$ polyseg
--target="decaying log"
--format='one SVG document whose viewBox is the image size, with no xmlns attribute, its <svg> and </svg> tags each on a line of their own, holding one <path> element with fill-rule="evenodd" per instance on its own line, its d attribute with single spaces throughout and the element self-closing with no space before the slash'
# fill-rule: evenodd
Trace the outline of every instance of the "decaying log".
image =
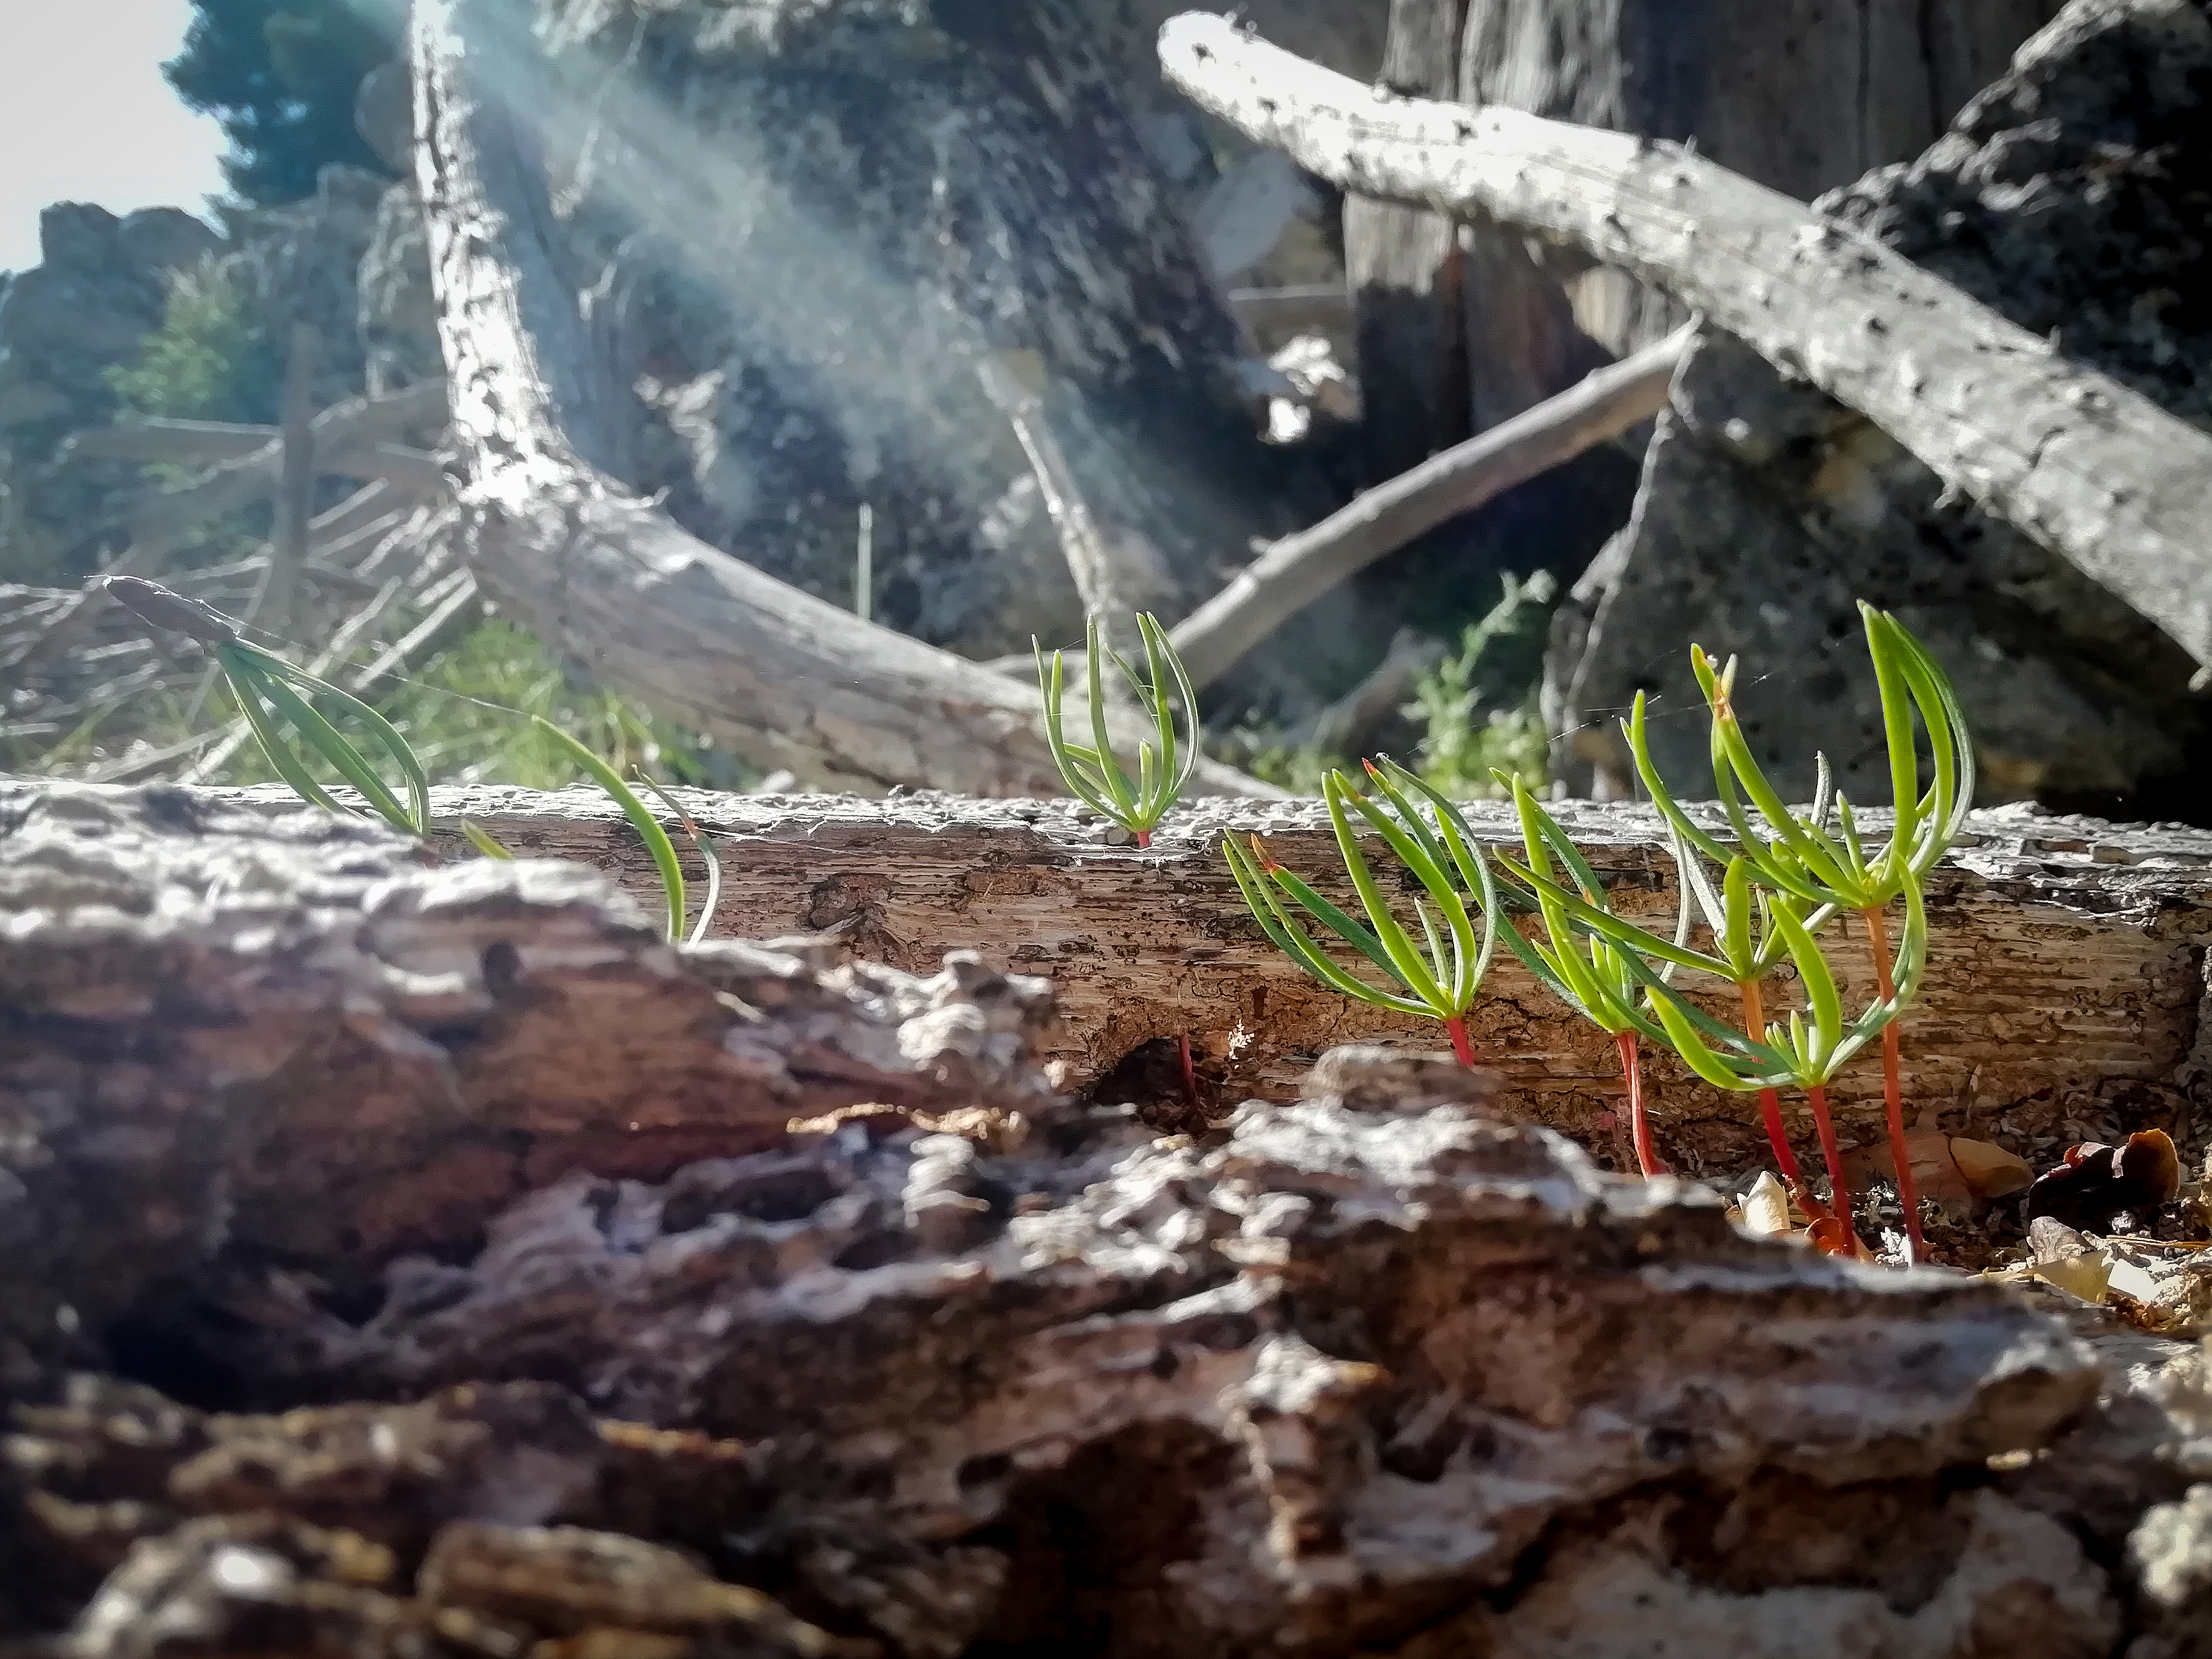
<svg viewBox="0 0 2212 1659">
<path fill-rule="evenodd" d="M 464 861 L 430 870 L 404 840 L 321 813 L 269 817 L 186 791 L 0 782 L 0 1094 L 15 1126 L 0 1223 L 11 1270 L 0 1285 L 0 1331 L 51 1330 L 58 1305 L 102 1317 L 217 1233 L 330 1260 L 453 1243 L 501 1202 L 572 1167 L 642 1171 L 775 1145 L 787 1119 L 876 1099 L 927 1110 L 991 1105 L 1022 1110 L 1036 1087 L 1018 1031 L 1044 1017 L 1044 987 L 957 966 L 926 981 L 866 965 L 822 973 L 774 948 L 734 945 L 678 960 L 587 870 L 543 862 Z M 155 1114 L 161 1143 L 103 1159 L 97 1148 Z"/>
<path fill-rule="evenodd" d="M 998 967 L 1051 977 L 1063 1018 L 1039 1052 L 1067 1066 L 1072 1086 L 1093 1087 L 1149 1044 L 1188 1033 L 1210 1094 L 1287 1098 L 1316 1053 L 1338 1042 L 1382 1039 L 1434 1048 L 1437 1028 L 1354 1005 L 1308 981 L 1251 923 L 1217 849 L 1224 833 L 1262 833 L 1277 855 L 1345 904 L 1355 903 L 1318 806 L 1201 801 L 1170 815 L 1147 852 L 1109 843 L 1109 832 L 1071 802 L 1001 803 L 943 798 L 760 797 L 677 791 L 689 812 L 719 837 L 725 880 L 717 935 L 827 934 L 859 957 L 927 973 L 947 949 L 977 947 Z M 2027 1152 L 2063 1122 L 2169 1121 L 2180 1107 L 2173 1085 L 2199 1042 L 2206 945 L 2212 942 L 2212 835 L 2119 827 L 2006 810 L 1980 814 L 1932 888 L 1933 967 L 1904 1042 L 1910 1101 Z M 1478 1051 L 1508 1079 L 1518 1113 L 1602 1144 L 1620 1091 L 1612 1046 L 1557 1005 L 1503 951 L 1470 1024 Z M 633 832 L 597 791 L 435 790 L 444 847 L 462 853 L 456 819 L 464 813 L 520 852 L 581 860 L 611 872 L 649 907 L 660 903 L 657 877 Z M 1755 1105 L 1654 1064 L 1656 1133 L 1676 1168 L 1731 1172 L 1761 1160 Z M 1652 817 L 1640 808 L 1561 803 L 1557 811 L 1627 911 L 1674 921 L 1673 866 Z M 1851 1067 L 1836 1095 L 1845 1139 L 1879 1145 L 1879 1067 Z M 1471 802 L 1465 810 L 1484 839 L 1518 845 L 1504 805 Z M 1870 975 L 1849 939 L 1837 956 L 1850 994 L 1870 996 Z M 234 793 L 267 811 L 289 807 L 289 795 L 270 787 Z"/>
<path fill-rule="evenodd" d="M 1676 295 L 1773 362 L 1863 414 L 1946 482 L 2040 541 L 2162 628 L 2201 664 L 2212 665 L 2212 568 L 2201 531 L 2212 519 L 2212 439 L 2121 383 L 2057 356 L 2048 344 L 1889 248 L 1674 144 L 1541 119 L 1513 110 L 1410 100 L 1351 82 L 1246 36 L 1227 19 L 1192 14 L 1170 21 L 1160 36 L 1164 70 L 1203 106 L 1344 187 L 1463 218 L 1492 219 L 1567 241 Z"/>
<path fill-rule="evenodd" d="M 526 76 L 528 52 L 503 9 L 473 0 L 427 0 L 414 11 L 419 169 L 458 443 L 471 471 L 463 494 L 465 557 L 485 591 L 553 648 L 669 716 L 770 769 L 787 769 L 806 781 L 871 789 L 918 781 L 988 794 L 1044 794 L 1058 787 L 1033 688 L 874 623 L 780 581 L 685 533 L 664 514 L 625 492 L 590 463 L 610 413 L 599 406 L 574 294 L 555 256 L 560 234 L 541 177 L 509 116 L 489 106 L 463 69 L 471 33 L 499 40 L 495 54 Z M 1273 793 L 1266 785 L 1209 763 L 1209 786 L 1231 793 Z M 501 82 L 501 95 L 516 112 L 532 107 L 525 86 Z"/>
<path fill-rule="evenodd" d="M 1285 1104 L 1247 1103 L 1207 1137 L 1157 1139 L 1121 1111 L 1055 1098 L 1032 1063 L 1050 989 L 956 956 L 927 981 L 881 967 L 823 968 L 769 945 L 667 950 L 606 884 L 570 865 L 472 860 L 434 869 L 390 833 L 307 812 L 270 817 L 186 793 L 0 784 L 0 1170 L 2 1390 L 20 1401 L 0 1487 L 0 1630 L 28 1635 L 68 1624 L 76 1659 L 143 1655 L 145 1632 L 189 1629 L 212 1651 L 246 1651 L 279 1627 L 297 1649 L 402 1659 L 431 1631 L 495 1653 L 592 1632 L 595 1650 L 827 1655 L 793 1613 L 912 1659 L 1022 1650 L 1077 1630 L 1097 1659 L 1671 1652 L 1819 1659 L 2064 1659 L 2117 1650 L 2135 1597 L 2121 1548 L 2094 1555 L 2065 1524 L 2037 1455 L 2094 1414 L 2102 1381 L 2092 1349 L 2004 1289 L 1937 1270 L 1883 1271 L 1741 1234 L 1689 1182 L 1609 1181 L 1560 1136 L 1494 1116 L 1522 1103 L 1511 1088 L 1432 1058 L 1339 1048 Z M 198 1396 L 191 1407 L 110 1376 L 58 1384 L 52 1364 L 119 1363 Z M 872 1100 L 864 1113 L 787 1127 L 790 1116 Z"/>
<path fill-rule="evenodd" d="M 1214 597 L 1173 628 L 1172 638 L 1196 684 L 1208 685 L 1283 622 L 1352 574 L 1459 514 L 1472 511 L 1509 489 L 1649 419 L 1665 406 L 1669 383 L 1693 336 L 1686 327 L 1621 362 L 1595 371 L 1581 384 L 1439 454 L 1361 495 L 1326 520 L 1273 544 Z"/>
</svg>

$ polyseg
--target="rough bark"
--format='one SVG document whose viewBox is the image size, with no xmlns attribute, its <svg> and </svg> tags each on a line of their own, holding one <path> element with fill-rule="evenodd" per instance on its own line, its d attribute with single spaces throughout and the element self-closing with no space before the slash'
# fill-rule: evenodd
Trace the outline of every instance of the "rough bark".
<svg viewBox="0 0 2212 1659">
<path fill-rule="evenodd" d="M 924 973 L 950 948 L 976 946 L 997 965 L 1053 979 L 1063 1021 L 1039 1053 L 1067 1066 L 1069 1085 L 1106 1093 L 1145 1088 L 1152 1054 L 1187 1033 L 1209 1098 L 1287 1097 L 1314 1056 L 1334 1042 L 1384 1039 L 1429 1049 L 1442 1042 L 1437 1027 L 1357 1006 L 1309 981 L 1253 926 L 1217 849 L 1224 833 L 1263 833 L 1277 855 L 1345 904 L 1355 903 L 1318 807 L 1205 802 L 1170 817 L 1147 852 L 1115 844 L 1071 802 L 1001 804 L 921 797 L 888 801 L 678 793 L 698 822 L 719 836 L 726 880 L 715 933 L 756 937 L 818 933 L 855 957 Z M 2121 829 L 2005 811 L 1983 815 L 1934 888 L 1935 951 L 1928 984 L 1905 1028 L 1906 1090 L 1914 1104 L 2030 1152 L 2061 1122 L 2179 1123 L 2178 1079 L 2198 1039 L 2203 947 L 2212 939 L 2212 839 L 2193 832 Z M 1607 1151 L 1621 1085 L 1611 1044 L 1535 987 L 1503 951 L 1469 1025 L 1479 1053 L 1513 1089 L 1516 1113 L 1566 1130 Z M 594 791 L 438 790 L 434 807 L 450 826 L 464 813 L 519 851 L 578 859 L 610 872 L 649 907 L 661 901 L 651 864 L 613 807 Z M 1656 1128 L 1669 1161 L 1689 1172 L 1742 1170 L 1762 1158 L 1755 1103 L 1713 1092 L 1662 1058 L 1651 1066 Z M 1672 865 L 1652 819 L 1638 808 L 1561 806 L 1561 819 L 1628 909 L 1672 927 Z M 1845 1139 L 1880 1145 L 1879 1068 L 1850 1068 L 1835 1095 Z M 1851 939 L 1836 957 L 1851 995 L 1870 995 L 1872 977 Z M 1518 844 L 1503 805 L 1468 805 L 1480 835 Z M 240 797 L 276 809 L 290 797 L 265 788 Z M 456 827 L 441 842 L 462 852 Z"/>
<path fill-rule="evenodd" d="M 762 4 L 729 27 L 720 9 L 556 0 L 539 35 L 511 48 L 532 76 L 564 222 L 549 228 L 578 289 L 624 295 L 607 352 L 613 434 L 629 440 L 624 482 L 702 539 L 822 598 L 848 595 L 859 507 L 875 515 L 878 621 L 981 659 L 1080 637 L 1082 612 L 1014 434 L 978 380 L 978 365 L 994 362 L 1028 384 L 1084 500 L 1108 539 L 1142 545 L 1169 578 L 1163 615 L 1181 614 L 1216 588 L 1255 536 L 1283 533 L 1332 505 L 1301 458 L 1263 444 L 1238 373 L 1242 343 L 1224 299 L 1203 268 L 1185 214 L 1144 143 L 1121 67 L 1139 42 L 1127 4 L 1048 0 L 890 12 L 872 5 Z M 1322 629 L 1255 684 L 1292 688 L 1338 647 Z"/>
<path fill-rule="evenodd" d="M 0 1289 L 16 1414 L 0 1488 L 0 1618 L 11 1635 L 70 1628 L 65 1651 L 93 1659 L 145 1654 L 148 1632 L 188 1630 L 209 1650 L 499 1653 L 564 1638 L 654 1653 L 845 1654 L 799 1620 L 919 1659 L 1041 1644 L 1106 1658 L 1662 1651 L 1771 1656 L 1778 1628 L 1805 1659 L 2066 1659 L 2115 1650 L 2136 1600 L 2124 1552 L 2085 1550 L 2039 1450 L 2113 1430 L 2092 1349 L 2005 1291 L 1951 1274 L 1876 1270 L 1741 1234 L 1687 1184 L 1607 1181 L 1559 1136 L 1492 1115 L 1519 1103 L 1492 1079 L 1434 1060 L 1340 1048 L 1288 1105 L 1246 1105 L 1207 1138 L 1155 1139 L 1119 1113 L 1056 1100 L 1029 1060 L 1047 988 L 956 959 L 927 982 L 885 969 L 823 969 L 767 946 L 668 951 L 606 887 L 574 867 L 531 861 L 427 868 L 393 836 L 306 813 L 271 821 L 182 793 L 8 787 L 0 845 L 0 1100 L 15 1128 L 0 1151 L 10 1271 Z M 2066 1466 L 2078 1478 L 2182 1449 L 2177 1409 L 2165 1428 Z M 786 1115 L 872 1097 L 860 1115 L 784 1128 Z M 58 1382 L 63 1362 L 139 1374 Z"/>
<path fill-rule="evenodd" d="M 1668 289 L 1767 358 L 1865 415 L 1942 479 L 2027 532 L 2163 629 L 2201 664 L 2212 664 L 2212 572 L 2197 530 L 2212 514 L 2212 441 L 2130 387 L 2081 365 L 1897 252 L 1674 145 L 1550 122 L 1509 110 L 1410 100 L 1356 86 L 1242 35 L 1224 20 L 1191 14 L 1170 23 L 1161 40 L 1168 72 L 1206 106 L 1340 183 L 1464 216 L 1484 215 L 1577 243 L 1595 257 Z"/>
<path fill-rule="evenodd" d="M 87 1322 L 108 1318 L 218 1235 L 339 1265 L 462 1241 L 495 1206 L 572 1167 L 662 1173 L 694 1158 L 742 1153 L 776 1144 L 787 1121 L 874 1099 L 927 1109 L 1034 1104 L 1020 1029 L 1044 1017 L 1044 987 L 958 968 L 929 981 L 864 966 L 822 973 L 775 949 L 733 945 L 679 962 L 631 907 L 576 866 L 471 860 L 432 871 L 404 841 L 325 814 L 258 814 L 191 792 L 0 784 L 0 908 L 12 922 L 0 961 L 2 1096 L 17 1114 L 46 1101 L 12 1153 L 4 1223 L 12 1270 L 0 1292 L 0 1322 L 19 1342 L 66 1304 Z M 98 1146 L 159 1115 L 161 1143 L 103 1164 Z"/>
<path fill-rule="evenodd" d="M 771 769 L 787 769 L 804 780 L 872 789 L 920 782 L 988 793 L 1044 793 L 1057 786 L 1032 689 L 804 592 L 684 533 L 665 514 L 628 494 L 594 465 L 618 416 L 601 400 L 572 289 L 562 274 L 562 234 L 520 123 L 531 118 L 527 84 L 501 86 L 504 109 L 494 109 L 463 70 L 466 52 L 491 52 L 517 76 L 531 76 L 532 50 L 499 7 L 433 0 L 415 9 L 419 159 L 457 440 L 471 472 L 463 494 L 465 556 L 481 586 L 555 649 L 684 725 Z M 1208 768 L 1228 788 L 1266 788 L 1225 769 Z"/>
<path fill-rule="evenodd" d="M 1466 267 L 1456 226 L 1421 207 L 1350 193 L 1343 209 L 1347 279 L 1355 307 L 1358 359 L 1364 384 L 1389 393 L 1368 398 L 1360 437 L 1364 482 L 1379 483 L 1469 435 L 1468 377 L 1470 370 L 1461 289 Z M 1386 49 L 1377 82 L 1404 95 L 1449 99 L 1458 95 L 1455 47 L 1468 0 L 1392 0 Z"/>
</svg>

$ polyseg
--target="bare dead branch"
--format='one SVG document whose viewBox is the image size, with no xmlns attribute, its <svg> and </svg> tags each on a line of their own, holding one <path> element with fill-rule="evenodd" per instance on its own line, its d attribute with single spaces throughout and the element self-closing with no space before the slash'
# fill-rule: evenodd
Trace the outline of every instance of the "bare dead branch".
<svg viewBox="0 0 2212 1659">
<path fill-rule="evenodd" d="M 1843 228 L 1675 144 L 1539 118 L 1512 109 L 1412 100 L 1352 82 L 1247 35 L 1225 18 L 1188 13 L 1164 26 L 1158 47 L 1166 76 L 1210 112 L 1346 189 L 1468 220 L 1494 220 L 1567 241 L 1674 295 L 1789 374 L 1798 374 L 1871 420 L 1948 483 L 2025 532 L 2153 620 L 2200 662 L 2212 666 L 2212 563 L 2203 530 L 2212 520 L 2212 439 L 2117 381 L 2056 355 L 2051 346 L 1871 237 Z"/>
<path fill-rule="evenodd" d="M 1305 532 L 1279 541 L 1171 632 L 1195 684 L 1209 684 L 1289 617 L 1364 568 L 1436 526 L 1628 429 L 1658 411 L 1693 331 L 1686 328 L 1624 361 L 1596 371 L 1572 388 L 1448 450 L 1370 491 Z"/>
</svg>

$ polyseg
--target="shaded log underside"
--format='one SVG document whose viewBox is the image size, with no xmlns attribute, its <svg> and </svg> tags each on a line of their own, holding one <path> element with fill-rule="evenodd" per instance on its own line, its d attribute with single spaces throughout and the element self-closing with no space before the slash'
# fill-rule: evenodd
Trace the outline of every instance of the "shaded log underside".
<svg viewBox="0 0 2212 1659">
<path fill-rule="evenodd" d="M 1051 979 L 1060 1018 L 1039 1054 L 1064 1063 L 1071 1086 L 1090 1086 L 1148 1043 L 1188 1033 L 1210 1096 L 1287 1098 L 1317 1054 L 1335 1042 L 1380 1039 L 1441 1048 L 1436 1027 L 1358 1006 L 1312 983 L 1258 934 L 1217 851 L 1223 833 L 1261 832 L 1277 855 L 1347 905 L 1354 902 L 1318 806 L 1202 800 L 1172 814 L 1148 852 L 1109 842 L 1118 832 L 1068 802 L 988 801 L 935 795 L 755 797 L 677 792 L 716 842 L 725 876 L 715 937 L 827 933 L 857 957 L 928 974 L 947 950 L 977 948 L 994 967 Z M 1980 813 L 1929 890 L 1934 958 L 1924 994 L 1904 1024 L 1908 1101 L 1950 1129 L 2035 1144 L 2108 1117 L 2171 1122 L 2198 1040 L 2205 944 L 2212 939 L 2212 834 L 2168 828 L 2121 827 L 2012 809 Z M 1503 951 L 1470 1024 L 1479 1054 L 1507 1078 L 1516 1114 L 1604 1141 L 1620 1097 L 1611 1044 L 1557 1005 Z M 436 813 L 450 827 L 465 813 L 522 855 L 577 859 L 613 874 L 653 915 L 661 903 L 656 876 L 634 832 L 595 792 L 477 788 L 434 791 Z M 1664 1151 L 1689 1172 L 1739 1170 L 1760 1158 L 1754 1103 L 1721 1096 L 1662 1057 L 1653 1066 L 1656 1125 Z M 1562 804 L 1556 810 L 1627 911 L 1672 921 L 1674 876 L 1651 816 L 1639 808 Z M 1848 1070 L 1836 1092 L 1845 1140 L 1878 1143 L 1878 1067 Z M 1848 995 L 1866 999 L 1872 981 L 1855 938 L 1837 950 Z M 1505 808 L 1470 803 L 1470 820 L 1485 838 L 1506 839 Z M 231 793 L 274 808 L 289 799 L 266 788 Z M 446 828 L 441 847 L 465 854 L 457 829 Z"/>
</svg>

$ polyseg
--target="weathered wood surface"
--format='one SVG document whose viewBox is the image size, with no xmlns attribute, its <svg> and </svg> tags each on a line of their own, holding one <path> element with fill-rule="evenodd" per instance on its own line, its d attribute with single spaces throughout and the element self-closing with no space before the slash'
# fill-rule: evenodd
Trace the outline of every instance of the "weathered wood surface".
<svg viewBox="0 0 2212 1659">
<path fill-rule="evenodd" d="M 1262 832 L 1279 858 L 1350 905 L 1334 845 L 1316 805 L 1198 801 L 1172 814 L 1147 852 L 1108 843 L 1110 830 L 1066 801 L 998 802 L 940 797 L 744 796 L 679 791 L 677 796 L 714 837 L 726 876 L 715 934 L 750 939 L 832 932 L 858 955 L 925 974 L 951 949 L 977 947 L 998 967 L 1052 979 L 1062 1022 L 1041 1050 L 1087 1085 L 1150 1041 L 1189 1033 L 1204 1073 L 1226 1098 L 1288 1096 L 1315 1055 L 1333 1043 L 1376 1037 L 1439 1047 L 1435 1028 L 1353 1005 L 1309 981 L 1257 933 L 1217 851 L 1224 833 Z M 2141 1097 L 2174 1106 L 2170 1091 L 2197 1044 L 2204 946 L 2212 942 L 2212 833 L 2110 826 L 2007 811 L 1983 814 L 1932 888 L 1933 963 L 1924 998 L 1905 1024 L 1908 1097 L 1915 1105 L 1995 1133 L 2009 1121 L 2026 1146 L 2065 1118 L 2083 1123 Z M 1584 1135 L 1604 1132 L 1620 1087 L 1610 1045 L 1550 1000 L 1503 951 L 1471 1024 L 1478 1049 L 1512 1085 L 1512 1109 Z M 464 813 L 522 854 L 578 859 L 613 873 L 653 913 L 660 904 L 657 879 L 631 829 L 596 791 L 436 790 L 435 811 L 450 826 Z M 1668 1066 L 1659 1066 L 1655 1119 L 1667 1152 L 1685 1168 L 1737 1169 L 1758 1158 L 1754 1104 L 1723 1096 Z M 1627 908 L 1673 916 L 1672 866 L 1643 809 L 1564 803 L 1558 812 Z M 1870 1146 L 1878 1139 L 1879 1077 L 1860 1066 L 1838 1085 L 1839 1116 Z M 1470 803 L 1470 819 L 1486 838 L 1508 833 L 1504 807 Z M 1871 994 L 1864 962 L 1851 945 L 1838 957 L 1855 994 Z M 291 799 L 273 787 L 238 793 L 274 809 Z M 456 828 L 441 832 L 441 845 L 466 853 Z"/>
<path fill-rule="evenodd" d="M 944 1659 L 1041 1651 L 1077 1630 L 1094 1659 L 1662 1652 L 1767 1659 L 1783 1627 L 1798 1659 L 2077 1659 L 2197 1627 L 2206 1549 L 2179 1503 L 2204 1457 L 2201 1357 L 2136 1338 L 2107 1356 L 2008 1289 L 1960 1273 L 1844 1262 L 1738 1230 L 1695 1182 L 1606 1180 L 1492 1074 L 1365 1046 L 1322 1055 L 1291 1102 L 1244 1103 L 1206 1136 L 1171 1135 L 1059 1094 L 1034 1062 L 1049 988 L 957 957 L 929 977 L 738 943 L 677 951 L 593 872 L 545 860 L 432 862 L 384 827 L 192 795 L 0 782 L 0 1638 L 27 1653 L 145 1659 L 148 1632 L 190 1631 L 200 1650 L 422 1659 L 426 1630 L 471 1653 L 600 1651 Z M 2203 837 L 2121 836 L 2120 911 L 2172 896 L 2155 861 L 2203 854 Z M 784 802 L 791 853 L 835 834 L 843 803 Z M 904 843 L 963 844 L 951 802 L 911 811 Z M 1066 866 L 1085 850 L 1073 824 L 1032 825 Z M 796 1613 L 880 1645 L 838 1647 L 793 1626 Z"/>
<path fill-rule="evenodd" d="M 1206 108 L 1344 187 L 1468 219 L 1490 218 L 1577 245 L 1595 258 L 1662 287 L 1774 362 L 1863 413 L 1949 484 L 2014 523 L 2160 625 L 2201 664 L 2212 664 L 2212 565 L 2202 527 L 2212 520 L 2212 439 L 2132 389 L 2055 353 L 2051 345 L 1891 249 L 1674 144 L 1541 119 L 1514 110 L 1418 100 L 1350 82 L 1244 35 L 1227 19 L 1190 13 L 1166 25 L 1160 43 L 1166 73 Z"/>
</svg>

